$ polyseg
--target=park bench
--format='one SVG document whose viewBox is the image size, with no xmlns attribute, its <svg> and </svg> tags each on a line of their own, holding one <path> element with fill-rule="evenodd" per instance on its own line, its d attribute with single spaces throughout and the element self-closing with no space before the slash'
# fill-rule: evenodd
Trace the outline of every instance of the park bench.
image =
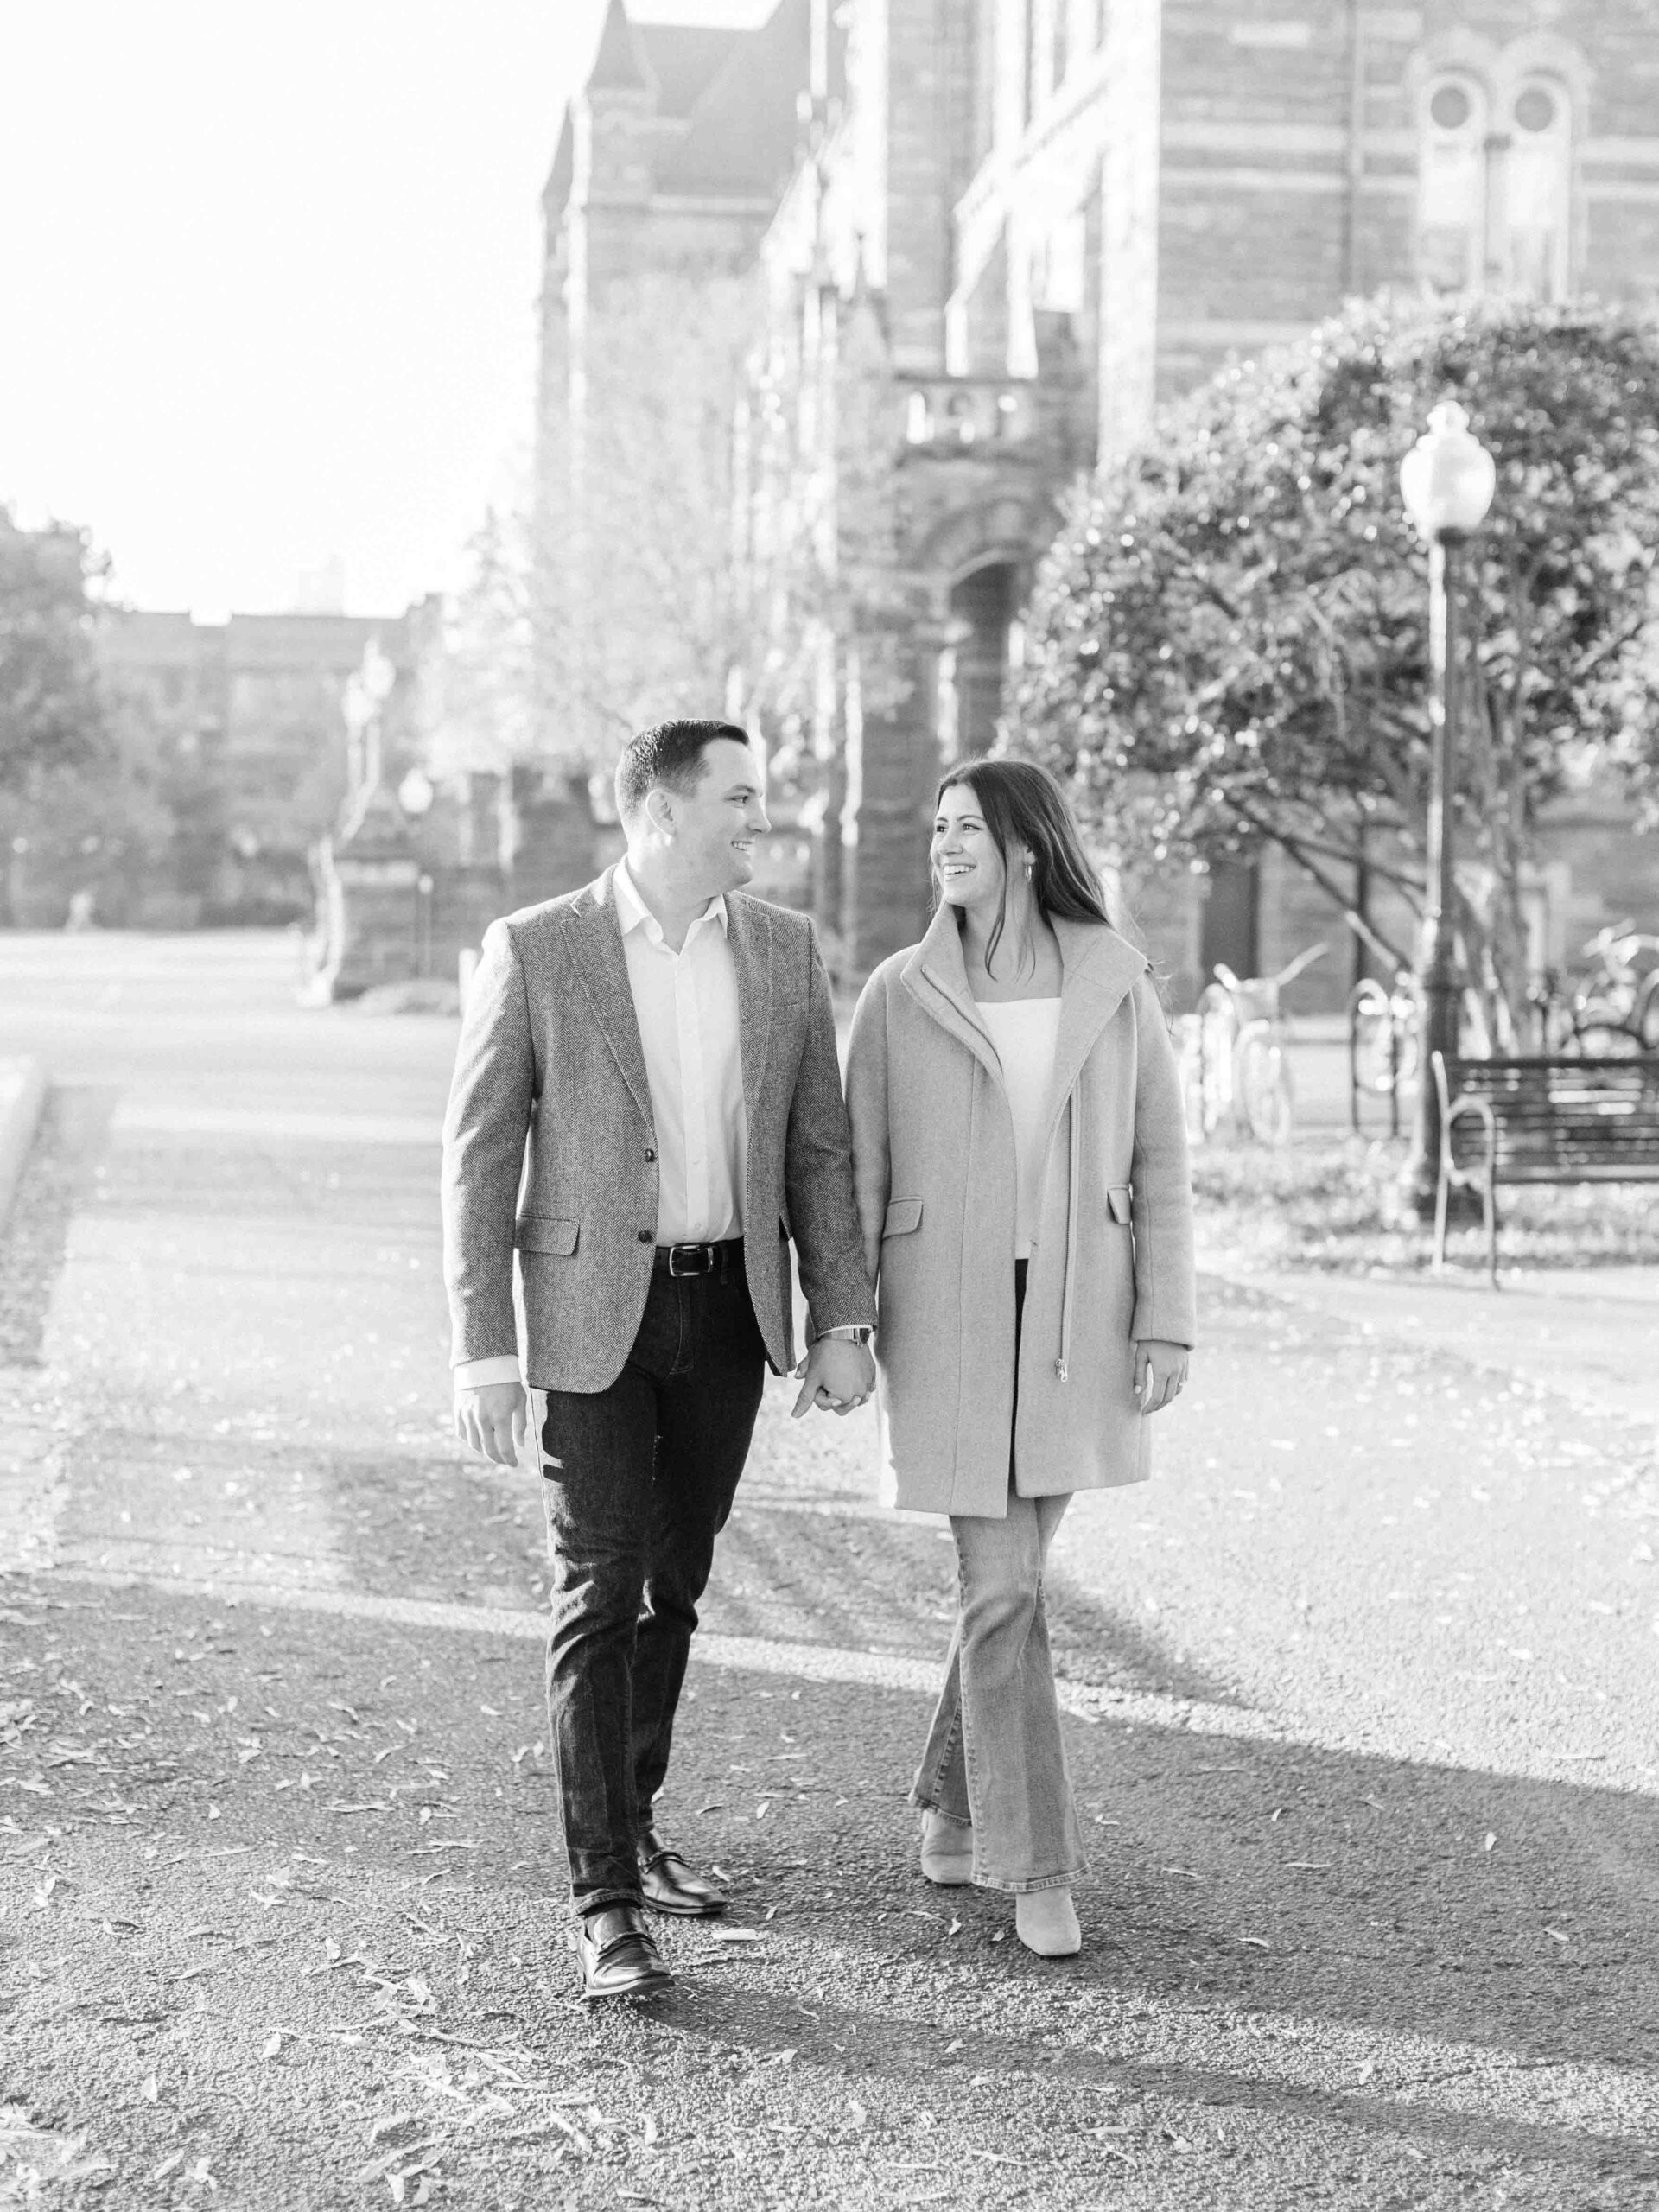
<svg viewBox="0 0 1659 2212">
<path fill-rule="evenodd" d="M 1444 1263 L 1449 1195 L 1453 1187 L 1481 1191 L 1491 1283 L 1498 1285 L 1497 1185 L 1659 1180 L 1659 1056 L 1611 1058 L 1448 1058 L 1436 1052 L 1433 1065 L 1440 1100 L 1441 1139 L 1437 1190 L 1434 1256 L 1436 1267 Z"/>
</svg>

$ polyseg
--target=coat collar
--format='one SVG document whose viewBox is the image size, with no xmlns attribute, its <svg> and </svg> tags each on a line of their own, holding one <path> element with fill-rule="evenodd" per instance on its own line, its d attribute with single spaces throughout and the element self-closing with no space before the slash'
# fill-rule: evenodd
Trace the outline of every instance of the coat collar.
<svg viewBox="0 0 1659 2212">
<path fill-rule="evenodd" d="M 1149 963 L 1113 928 L 1058 918 L 1052 922 L 1063 963 L 1062 1001 L 1052 1096 L 1055 1113 L 1069 1094 L 1101 1033 Z M 927 1013 L 975 1054 L 1001 1084 L 1001 1066 L 969 987 L 955 910 L 942 903 L 925 936 L 906 961 L 901 972 L 903 983 Z"/>
<path fill-rule="evenodd" d="M 595 1020 L 643 1116 L 654 1127 L 649 1081 L 628 973 L 616 895 L 614 868 L 576 895 L 568 909 L 566 925 L 573 960 Z M 732 950 L 739 996 L 740 1049 L 747 1111 L 752 1119 L 766 1061 L 772 1010 L 771 925 L 765 905 L 734 893 L 726 900 L 726 934 Z"/>
</svg>

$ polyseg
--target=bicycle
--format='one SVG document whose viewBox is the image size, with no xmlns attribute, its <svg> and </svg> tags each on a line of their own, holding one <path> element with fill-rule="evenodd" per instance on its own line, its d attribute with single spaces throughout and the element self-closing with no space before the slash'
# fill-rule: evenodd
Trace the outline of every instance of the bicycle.
<svg viewBox="0 0 1659 2212">
<path fill-rule="evenodd" d="M 1414 1095 L 1422 1074 L 1421 1008 L 1416 980 L 1411 970 L 1399 966 L 1390 984 L 1376 978 L 1363 978 L 1349 995 L 1350 1122 L 1354 1135 L 1363 1135 L 1363 1101 L 1368 1094 L 1388 1098 L 1390 1137 L 1402 1135 L 1402 1099 Z M 1492 1050 L 1488 1023 L 1478 993 L 1465 986 L 1459 997 L 1458 1053 L 1468 1057 L 1486 1057 Z M 1547 982 L 1529 991 L 1529 1000 L 1538 1010 L 1547 1039 L 1554 1001 Z"/>
<path fill-rule="evenodd" d="M 1351 992 L 1348 1001 L 1351 1127 L 1356 1135 L 1362 1133 L 1361 1099 L 1365 1092 L 1388 1097 L 1390 1135 L 1397 1138 L 1401 1132 L 1401 1099 L 1402 1092 L 1414 1088 L 1421 1068 L 1421 1045 L 1416 995 L 1410 971 L 1400 969 L 1389 986 L 1376 978 L 1363 978 Z"/>
<path fill-rule="evenodd" d="M 1205 987 L 1184 1034 L 1183 1086 L 1189 1133 L 1208 1140 L 1230 1116 L 1239 1133 L 1275 1147 L 1287 1141 L 1294 1124 L 1294 1095 L 1287 1049 L 1290 1033 L 1281 1005 L 1282 992 L 1303 970 L 1326 954 L 1329 947 L 1324 942 L 1305 950 L 1274 976 L 1241 978 L 1222 962 L 1214 964 L 1215 982 Z"/>
<path fill-rule="evenodd" d="M 1635 931 L 1628 920 L 1602 929 L 1582 949 L 1591 968 L 1567 1007 L 1564 1051 L 1586 1058 L 1630 1057 L 1659 1052 L 1659 937 Z"/>
</svg>

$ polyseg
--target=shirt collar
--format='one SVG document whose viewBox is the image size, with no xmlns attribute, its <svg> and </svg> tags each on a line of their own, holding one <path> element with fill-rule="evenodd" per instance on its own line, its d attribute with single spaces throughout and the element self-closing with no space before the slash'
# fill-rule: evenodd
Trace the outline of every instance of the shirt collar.
<svg viewBox="0 0 1659 2212">
<path fill-rule="evenodd" d="M 662 927 L 644 900 L 624 859 L 616 865 L 613 880 L 620 931 L 625 938 L 636 928 L 643 927 L 651 942 L 659 944 L 664 942 Z M 716 894 L 691 925 L 692 931 L 711 918 L 717 920 L 723 932 L 729 932 L 728 910 L 723 894 Z"/>
</svg>

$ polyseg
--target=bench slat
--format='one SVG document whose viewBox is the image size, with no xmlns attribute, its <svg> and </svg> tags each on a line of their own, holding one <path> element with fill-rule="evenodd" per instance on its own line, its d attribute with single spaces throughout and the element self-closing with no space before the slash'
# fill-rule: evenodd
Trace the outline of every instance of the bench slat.
<svg viewBox="0 0 1659 2212">
<path fill-rule="evenodd" d="M 1494 1177 L 1500 1182 L 1554 1182 L 1659 1179 L 1659 1056 L 1603 1061 L 1533 1058 L 1446 1062 L 1447 1088 L 1452 1099 L 1480 1099 L 1492 1119 L 1490 1141 L 1484 1118 L 1470 1113 L 1453 1122 L 1449 1131 L 1453 1163 L 1461 1169 L 1482 1168 L 1491 1143 Z"/>
</svg>

